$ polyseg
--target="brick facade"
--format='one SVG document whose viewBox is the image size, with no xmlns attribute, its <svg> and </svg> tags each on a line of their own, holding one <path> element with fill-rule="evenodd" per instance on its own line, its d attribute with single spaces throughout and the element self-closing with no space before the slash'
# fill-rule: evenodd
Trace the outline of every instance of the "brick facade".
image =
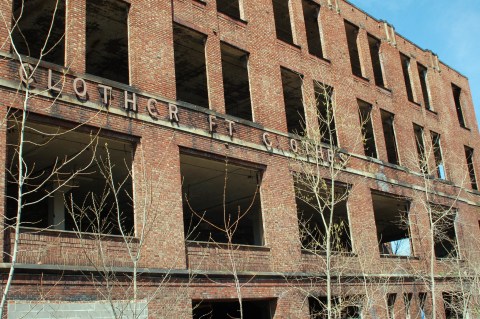
<svg viewBox="0 0 480 319">
<path fill-rule="evenodd" d="M 291 140 L 299 137 L 288 133 L 280 67 L 302 74 L 304 102 L 313 99 L 314 80 L 332 86 L 335 92 L 335 114 L 339 148 L 352 156 L 339 180 L 352 186 L 348 200 L 352 253 L 334 256 L 332 264 L 343 269 L 344 280 L 334 288 L 336 294 L 365 295 L 358 273 L 382 288 L 373 289 L 369 305 L 363 305 L 362 318 L 387 318 L 386 293 L 397 293 L 395 311 L 398 318 L 405 318 L 402 294 L 413 293 L 410 318 L 419 318 L 418 293 L 430 293 L 424 285 L 431 255 L 430 242 L 424 238 L 430 226 L 425 209 L 425 180 L 419 171 L 413 123 L 424 127 L 426 150 L 432 147 L 429 130 L 440 134 L 446 180 L 429 179 L 435 202 L 458 210 L 455 229 L 460 258 L 453 260 L 435 260 L 434 265 L 437 276 L 449 275 L 438 283 L 439 292 L 452 291 L 456 281 L 450 277 L 462 260 L 477 261 L 479 256 L 480 193 L 472 188 L 468 175 L 464 145 L 472 148 L 475 173 L 480 182 L 480 137 L 467 78 L 441 62 L 431 51 L 422 49 L 392 31 L 391 26 L 374 18 L 346 1 L 311 0 L 320 5 L 319 23 L 321 27 L 323 59 L 309 54 L 301 0 L 289 0 L 294 45 L 276 39 L 272 0 L 240 0 L 243 12 L 241 20 L 216 11 L 216 0 L 116 0 L 129 3 L 128 27 L 129 85 L 86 74 L 86 0 L 66 1 L 65 66 L 40 62 L 31 93 L 38 94 L 29 101 L 28 120 L 69 128 L 80 124 L 103 135 L 134 143 L 132 171 L 134 202 L 135 236 L 126 242 L 121 236 L 103 236 L 100 243 L 95 235 L 31 227 L 21 228 L 19 242 L 18 269 L 9 294 L 9 312 L 19 302 L 85 303 L 91 305 L 109 298 L 121 302 L 130 299 L 131 276 L 134 266 L 127 248 L 135 255 L 140 248 L 139 299 L 148 303 L 148 318 L 192 318 L 192 301 L 238 299 L 233 273 L 238 274 L 243 300 L 271 300 L 271 318 L 309 318 L 308 294 L 325 294 L 323 257 L 304 252 L 301 247 L 292 166 Z M 231 159 L 243 164 L 263 167 L 260 190 L 263 246 L 233 245 L 186 240 L 184 232 L 184 196 L 182 192 L 181 155 L 186 150 L 212 157 Z M 177 100 L 173 38 L 173 23 L 190 28 L 207 36 L 205 51 L 209 109 Z M 412 256 L 405 258 L 380 255 L 372 199 L 372 190 L 408 198 Z M 224 83 L 222 79 L 221 41 L 249 53 L 248 66 L 253 122 L 225 115 Z M 19 63 L 5 25 L 0 27 L 1 52 L 0 71 L 1 139 L 0 161 L 8 166 L 7 119 L 20 107 L 26 92 L 18 77 Z M 362 145 L 357 99 L 370 103 L 378 158 L 365 157 Z M 393 113 L 399 165 L 388 164 L 380 109 Z M 359 27 L 357 43 L 363 77 L 352 75 L 344 20 Z M 385 87 L 375 86 L 367 33 L 381 40 L 380 51 Z M 15 235 L 6 218 L 3 233 L 3 284 L 7 277 Z M 416 62 L 427 67 L 431 110 L 425 109 Z M 400 60 L 400 52 L 410 58 L 413 102 L 408 100 Z M 462 88 L 461 104 L 466 127 L 459 126 L 451 84 Z M 3 215 L 7 216 L 6 194 L 8 174 L 1 170 L 0 200 L 5 202 Z M 79 98 L 73 88 L 76 77 L 86 82 L 87 98 Z M 109 107 L 102 105 L 101 84 L 113 88 Z M 61 90 L 58 96 L 47 90 L 49 69 Z M 12 21 L 9 0 L 0 5 L 5 21 Z M 125 109 L 125 97 L 131 99 L 134 93 L 137 100 L 137 110 Z M 441 293 L 437 297 L 437 318 L 445 318 Z M 172 105 L 178 108 L 179 123 L 168 118 Z M 149 114 L 149 99 L 155 99 L 157 115 Z M 217 124 L 216 132 L 210 132 L 208 117 Z M 106 296 L 105 287 L 110 280 L 116 283 Z M 35 64 L 37 60 L 22 55 L 23 62 Z M 229 136 L 229 120 L 234 122 L 233 136 Z M 425 309 L 431 308 L 431 299 L 427 299 Z M 435 165 L 434 158 L 428 158 L 431 167 Z M 138 242 L 144 230 L 144 242 Z"/>
</svg>

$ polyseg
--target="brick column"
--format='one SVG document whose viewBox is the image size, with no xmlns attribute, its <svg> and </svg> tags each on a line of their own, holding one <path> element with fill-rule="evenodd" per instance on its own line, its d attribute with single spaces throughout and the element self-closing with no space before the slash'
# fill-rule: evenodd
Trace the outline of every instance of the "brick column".
<svg viewBox="0 0 480 319">
<path fill-rule="evenodd" d="M 129 14 L 129 53 L 130 77 L 130 84 L 135 87 L 142 90 L 160 95 L 170 99 L 175 99 L 175 70 L 173 44 L 172 8 L 170 1 L 158 0 L 147 1 L 139 0 L 131 0 L 131 4 Z"/>
<path fill-rule="evenodd" d="M 86 71 L 85 63 L 86 57 L 86 0 L 68 0 L 66 7 L 65 30 L 65 66 L 74 72 L 81 73 L 85 73 Z"/>
<path fill-rule="evenodd" d="M 0 2 L 0 11 L 4 19 L 4 21 L 2 21 L 2 25 L 0 28 L 0 36 L 1 50 L 5 51 L 9 51 L 10 47 L 9 30 L 11 26 L 12 16 L 12 11 L 13 5 L 12 0 L 5 0 Z"/>
</svg>

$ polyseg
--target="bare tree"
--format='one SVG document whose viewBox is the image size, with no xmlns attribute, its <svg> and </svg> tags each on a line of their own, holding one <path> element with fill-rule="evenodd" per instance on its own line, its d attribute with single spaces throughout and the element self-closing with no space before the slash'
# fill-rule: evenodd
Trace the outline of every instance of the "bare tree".
<svg viewBox="0 0 480 319">
<path fill-rule="evenodd" d="M 365 301 L 365 295 L 358 295 L 358 290 L 351 287 L 363 287 L 362 276 L 356 276 L 351 270 L 353 265 L 349 257 L 353 254 L 347 202 L 355 183 L 352 177 L 344 171 L 352 156 L 338 146 L 337 135 L 337 128 L 348 129 L 348 119 L 334 117 L 338 107 L 334 89 L 320 82 L 314 82 L 315 92 L 314 97 L 308 99 L 308 94 L 304 94 L 304 104 L 306 112 L 305 120 L 302 126 L 303 132 L 299 132 L 300 142 L 295 159 L 291 164 L 299 213 L 299 227 L 302 253 L 313 256 L 319 264 L 317 271 L 321 272 L 318 277 L 312 280 L 312 286 L 303 289 L 310 299 L 313 304 L 314 317 L 332 319 L 347 315 L 352 317 L 360 315 L 361 306 Z M 364 136 L 358 134 L 357 140 L 352 142 L 353 148 L 364 143 Z M 324 289 L 324 297 L 318 297 L 318 289 Z"/>
</svg>

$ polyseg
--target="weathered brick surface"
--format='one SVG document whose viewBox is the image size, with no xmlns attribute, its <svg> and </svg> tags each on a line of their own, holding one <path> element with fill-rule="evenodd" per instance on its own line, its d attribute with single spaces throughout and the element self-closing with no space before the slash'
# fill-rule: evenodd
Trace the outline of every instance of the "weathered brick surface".
<svg viewBox="0 0 480 319">
<path fill-rule="evenodd" d="M 348 165 L 349 171 L 338 175 L 341 181 L 352 185 L 348 205 L 353 251 L 351 255 L 334 258 L 334 265 L 344 273 L 360 272 L 370 275 L 425 275 L 431 254 L 428 233 L 429 222 L 423 205 L 430 200 L 458 208 L 457 235 L 461 255 L 479 257 L 479 193 L 471 191 L 466 169 L 464 144 L 475 149 L 474 165 L 480 180 L 480 140 L 468 80 L 448 66 L 441 63 L 438 70 L 433 54 L 396 35 L 396 46 L 387 41 L 383 22 L 376 20 L 344 1 L 338 0 L 339 11 L 329 9 L 326 1 L 321 1 L 320 19 L 325 59 L 320 59 L 308 53 L 301 1 L 292 0 L 292 21 L 294 25 L 294 46 L 276 39 L 271 0 L 243 0 L 244 21 L 238 21 L 217 12 L 215 0 L 205 2 L 197 0 L 130 0 L 129 29 L 130 86 L 106 80 L 101 82 L 113 87 L 111 105 L 107 108 L 99 104 L 98 79 L 85 74 L 85 33 L 85 0 L 67 1 L 66 63 L 69 68 L 61 95 L 54 103 L 50 93 L 29 100 L 30 114 L 46 121 L 53 118 L 64 125 L 79 124 L 136 143 L 133 162 L 136 233 L 138 238 L 145 229 L 139 266 L 173 273 L 167 281 L 162 277 L 141 277 L 142 296 L 155 296 L 148 306 L 148 318 L 190 318 L 193 300 L 237 299 L 235 284 L 228 275 L 186 276 L 185 271 L 232 271 L 232 263 L 227 260 L 232 253 L 238 271 L 250 272 L 241 281 L 243 299 L 276 299 L 275 318 L 308 318 L 307 292 L 324 293 L 324 259 L 301 251 L 292 174 L 292 160 L 285 156 L 289 148 L 280 72 L 281 66 L 304 75 L 304 101 L 312 100 L 314 80 L 330 85 L 335 89 L 335 113 L 340 147 L 353 154 Z M 260 192 L 262 212 L 264 247 L 236 246 L 232 252 L 224 245 L 186 242 L 184 236 L 180 157 L 183 148 L 265 166 Z M 89 239 L 81 240 L 73 233 L 49 231 L 37 232 L 22 230 L 18 263 L 32 266 L 15 277 L 10 300 L 94 301 L 105 300 L 105 282 L 88 274 L 74 276 L 52 271 L 46 278 L 33 265 L 70 266 L 90 266 L 99 262 L 97 241 Z M 178 102 L 180 124 L 168 122 L 168 102 L 176 99 L 172 23 L 178 23 L 207 35 L 206 52 L 210 110 L 189 108 Z M 407 197 L 411 203 L 409 216 L 414 258 L 386 258 L 379 255 L 371 195 L 371 189 Z M 254 123 L 236 119 L 234 138 L 229 138 L 225 117 L 220 47 L 221 40 L 249 53 L 249 78 Z M 431 188 L 441 195 L 426 200 L 420 190 L 425 181 L 418 173 L 418 163 L 412 122 L 425 127 L 427 149 L 431 148 L 430 130 L 440 134 L 448 182 L 431 180 Z M 2 25 L 0 33 L 3 57 L 0 61 L 0 94 L 1 118 L 6 118 L 6 110 L 22 106 L 22 93 L 18 93 L 18 62 L 8 58 L 8 40 L 6 28 Z M 394 281 L 387 286 L 372 292 L 374 306 L 365 318 L 386 318 L 384 292 L 398 292 L 396 309 L 402 315 L 402 293 L 426 291 L 423 283 Z M 357 99 L 373 104 L 372 117 L 379 160 L 365 159 L 361 143 Z M 387 154 L 383 136 L 380 109 L 394 113 L 400 167 L 386 164 Z M 352 75 L 344 27 L 344 19 L 360 27 L 358 42 L 364 79 Z M 381 54 L 386 89 L 375 86 L 366 33 L 381 39 Z M 104 240 L 108 266 L 133 267 L 121 239 L 111 237 Z M 428 84 L 434 112 L 424 109 L 416 61 L 428 68 Z M 408 101 L 400 61 L 400 52 L 410 57 L 415 103 Z M 34 87 L 40 91 L 46 88 L 48 67 L 54 70 L 54 79 L 59 80 L 64 69 L 42 62 L 35 76 Z M 450 83 L 462 88 L 462 105 L 467 128 L 459 127 Z M 81 101 L 75 95 L 72 85 L 75 76 L 85 78 L 89 101 Z M 131 285 L 131 277 L 119 275 L 121 285 L 116 286 L 113 297 L 124 301 Z M 125 90 L 137 93 L 138 113 L 123 110 Z M 361 284 L 353 281 L 344 287 L 335 286 L 335 291 L 364 294 Z M 451 261 L 435 263 L 437 274 L 446 274 L 459 269 Z M 8 262 L 12 247 L 12 232 L 0 232 L 4 238 L 4 261 Z M 150 97 L 157 98 L 158 119 L 148 116 L 146 105 Z M 209 134 L 207 118 L 208 114 L 217 116 L 217 133 Z M 261 136 L 267 129 L 276 152 L 264 147 Z M 9 22 L 10 1 L 3 1 L 0 10 Z M 5 174 L 0 172 L 0 202 L 4 202 Z M 0 163 L 6 163 L 6 142 L 0 146 Z M 314 274 L 314 278 L 298 279 L 299 272 Z M 6 126 L 0 126 L 0 139 L 6 140 Z M 272 272 L 270 277 L 251 275 L 259 272 Z M 452 288 L 446 284 L 438 289 Z"/>
</svg>

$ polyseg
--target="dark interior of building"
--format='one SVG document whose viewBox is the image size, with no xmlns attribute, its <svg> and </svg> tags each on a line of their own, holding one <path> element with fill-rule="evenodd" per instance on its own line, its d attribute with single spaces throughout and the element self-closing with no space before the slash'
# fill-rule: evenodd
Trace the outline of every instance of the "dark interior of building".
<svg viewBox="0 0 480 319">
<path fill-rule="evenodd" d="M 13 3 L 12 39 L 14 45 L 20 54 L 27 55 L 35 58 L 39 58 L 43 55 L 42 60 L 60 65 L 64 65 L 65 37 L 65 5 L 64 1 L 51 0 L 14 0 Z"/>
<path fill-rule="evenodd" d="M 133 144 L 129 142 L 98 136 L 96 131 L 89 132 L 73 130 L 27 121 L 23 151 L 24 173 L 27 177 L 23 189 L 22 226 L 40 228 L 110 234 L 121 234 L 117 216 L 120 216 L 121 224 L 126 234 L 133 235 L 133 212 L 131 171 L 133 155 Z M 12 223 L 16 217 L 18 186 L 18 157 L 19 125 L 10 120 L 8 134 L 9 173 L 7 177 L 7 214 L 8 222 Z M 119 206 L 115 206 L 115 195 L 107 180 L 111 180 L 116 189 Z"/>
<path fill-rule="evenodd" d="M 252 245 L 263 245 L 263 231 L 260 196 L 261 171 L 257 168 L 251 168 L 233 164 L 220 160 L 181 154 L 181 171 L 183 183 L 182 187 L 185 235 L 187 240 Z"/>
<path fill-rule="evenodd" d="M 86 71 L 91 74 L 129 85 L 129 63 L 128 40 L 128 18 L 129 6 L 125 1 L 105 0 L 97 0 L 95 1 L 87 1 L 86 38 Z"/>
</svg>

